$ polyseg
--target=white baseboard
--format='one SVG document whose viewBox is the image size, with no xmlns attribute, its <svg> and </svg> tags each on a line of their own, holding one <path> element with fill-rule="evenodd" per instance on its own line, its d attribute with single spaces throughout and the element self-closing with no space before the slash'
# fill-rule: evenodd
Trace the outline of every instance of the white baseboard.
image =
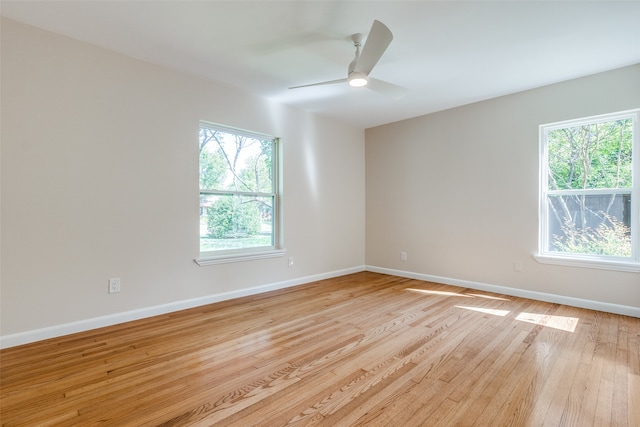
<svg viewBox="0 0 640 427">
<path fill-rule="evenodd" d="M 501 294 L 514 296 L 584 308 L 640 318 L 640 308 L 577 298 L 488 284 L 477 282 L 392 269 L 366 265 L 298 278 L 240 290 L 227 292 L 186 300 L 93 318 L 4 336 L 0 336 L 0 349 L 86 331 L 103 327 L 205 305 L 240 297 L 254 295 L 262 293 L 363 271 L 368 271 L 468 288 Z"/>
<path fill-rule="evenodd" d="M 365 269 L 368 271 L 408 278 L 446 284 L 460 287 L 525 298 L 577 307 L 640 318 L 640 307 L 627 306 L 559 295 L 501 286 L 451 278 L 405 271 L 366 265 Z"/>
<path fill-rule="evenodd" d="M 364 266 L 350 268 L 314 275 L 233 291 L 216 294 L 154 306 L 68 323 L 48 327 L 4 336 L 0 336 L 0 349 L 7 348 L 29 343 L 113 325 L 130 321 L 146 318 L 232 299 L 295 286 L 312 282 L 364 271 Z"/>
</svg>

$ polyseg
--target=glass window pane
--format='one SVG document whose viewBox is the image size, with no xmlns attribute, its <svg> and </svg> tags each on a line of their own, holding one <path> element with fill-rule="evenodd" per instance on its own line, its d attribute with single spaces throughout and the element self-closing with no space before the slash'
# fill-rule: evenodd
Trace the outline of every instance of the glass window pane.
<svg viewBox="0 0 640 427">
<path fill-rule="evenodd" d="M 274 142 L 270 140 L 262 140 L 242 135 L 238 135 L 202 127 L 200 127 L 200 189 L 242 192 L 257 192 L 270 193 L 274 192 L 272 161 Z"/>
<path fill-rule="evenodd" d="M 274 247 L 273 235 L 274 225 L 273 207 L 274 196 L 258 197 L 231 195 L 214 195 L 200 194 L 200 252 L 249 248 L 268 247 Z"/>
<path fill-rule="evenodd" d="M 549 173 L 549 189 L 554 190 L 582 189 L 623 188 L 632 188 L 632 134 L 633 122 L 631 118 L 592 123 L 549 130 L 547 136 L 547 141 Z"/>
<path fill-rule="evenodd" d="M 548 195 L 548 233 L 549 251 L 554 252 L 627 257 L 631 257 L 631 194 L 568 195 Z"/>
</svg>

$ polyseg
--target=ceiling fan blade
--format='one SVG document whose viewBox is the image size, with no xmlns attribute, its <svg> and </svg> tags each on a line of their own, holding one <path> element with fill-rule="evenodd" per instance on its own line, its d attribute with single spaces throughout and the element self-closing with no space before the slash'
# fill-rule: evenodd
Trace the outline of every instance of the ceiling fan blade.
<svg viewBox="0 0 640 427">
<path fill-rule="evenodd" d="M 348 79 L 344 78 L 340 79 L 322 82 L 303 85 L 296 86 L 292 87 L 289 87 L 289 89 L 295 89 L 308 87 L 333 84 L 339 83 L 343 83 L 348 81 Z"/>
<path fill-rule="evenodd" d="M 370 31 L 357 63 L 355 66 L 354 71 L 368 75 L 376 64 L 387 48 L 393 38 L 391 31 L 382 23 L 380 21 L 374 20 L 373 24 Z"/>
<path fill-rule="evenodd" d="M 372 90 L 381 94 L 389 97 L 395 99 L 400 99 L 409 92 L 408 89 L 397 85 L 373 78 L 369 77 L 367 87 Z"/>
</svg>

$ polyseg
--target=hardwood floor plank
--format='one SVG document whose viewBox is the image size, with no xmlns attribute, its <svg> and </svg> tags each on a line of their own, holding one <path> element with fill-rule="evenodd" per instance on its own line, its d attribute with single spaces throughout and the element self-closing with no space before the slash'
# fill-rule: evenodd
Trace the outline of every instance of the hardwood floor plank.
<svg viewBox="0 0 640 427">
<path fill-rule="evenodd" d="M 627 399 L 628 415 L 628 426 L 636 426 L 640 425 L 640 405 L 637 403 L 640 402 L 640 375 L 630 374 L 629 373 L 627 382 L 628 386 L 628 395 Z"/>
<path fill-rule="evenodd" d="M 0 350 L 0 426 L 251 426 L 530 426 L 640 426 L 640 319 L 369 272 L 363 272 L 242 298 L 17 347 Z"/>
<path fill-rule="evenodd" d="M 395 375 L 387 377 L 383 381 L 376 385 L 376 391 L 367 395 L 366 400 L 359 399 L 355 400 L 344 406 L 334 413 L 331 417 L 327 417 L 320 425 L 324 425 L 328 427 L 336 425 L 359 426 L 382 425 L 383 421 L 380 417 L 383 416 L 388 420 L 394 417 L 399 410 L 396 404 L 399 396 L 404 394 L 417 385 L 410 380 L 413 374 L 411 371 L 415 368 L 415 364 L 409 363 L 395 373 Z"/>
<path fill-rule="evenodd" d="M 468 375 L 460 375 L 455 382 L 451 383 L 443 390 L 451 400 L 457 401 L 459 405 L 457 411 L 441 415 L 438 425 L 453 425 L 457 424 L 464 425 L 483 425 L 483 417 L 493 424 L 492 418 L 496 417 L 506 399 L 503 394 L 507 394 L 513 386 L 513 382 L 518 380 L 516 366 L 521 359 L 523 351 L 523 342 L 527 337 L 527 331 L 523 331 L 509 343 L 502 343 L 501 350 L 497 352 L 497 358 L 493 362 L 489 360 L 479 369 Z M 415 418 L 427 424 L 431 416 L 428 407 L 423 407 Z M 509 384 L 509 387 L 503 390 L 503 384 Z M 492 358 L 496 355 L 492 350 Z M 475 416 L 469 417 L 470 412 Z"/>
<path fill-rule="evenodd" d="M 531 352 L 532 357 L 529 369 L 523 369 L 522 377 L 512 392 L 509 401 L 509 407 L 504 409 L 502 414 L 499 418 L 507 425 L 525 425 L 532 416 L 540 404 L 539 400 L 544 394 L 544 387 L 549 382 L 553 382 L 552 376 L 554 372 L 554 367 L 561 361 L 559 349 L 571 343 L 573 337 L 572 333 L 563 329 L 546 328 L 539 334 L 538 341 L 526 350 Z M 553 313 L 556 318 L 562 314 L 559 309 Z"/>
</svg>

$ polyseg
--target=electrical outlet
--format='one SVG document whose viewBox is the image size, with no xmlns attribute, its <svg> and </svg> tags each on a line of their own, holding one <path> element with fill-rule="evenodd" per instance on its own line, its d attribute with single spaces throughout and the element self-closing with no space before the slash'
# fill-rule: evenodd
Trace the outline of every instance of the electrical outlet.
<svg viewBox="0 0 640 427">
<path fill-rule="evenodd" d="M 121 279 L 119 278 L 111 278 L 110 280 L 109 278 L 108 289 L 108 293 L 119 293 L 121 290 Z"/>
<path fill-rule="evenodd" d="M 293 267 L 294 265 L 294 259 L 293 257 L 289 257 L 288 260 L 288 267 Z"/>
<path fill-rule="evenodd" d="M 402 251 L 400 255 L 400 260 L 403 261 L 407 261 L 407 253 L 403 251 Z"/>
</svg>

